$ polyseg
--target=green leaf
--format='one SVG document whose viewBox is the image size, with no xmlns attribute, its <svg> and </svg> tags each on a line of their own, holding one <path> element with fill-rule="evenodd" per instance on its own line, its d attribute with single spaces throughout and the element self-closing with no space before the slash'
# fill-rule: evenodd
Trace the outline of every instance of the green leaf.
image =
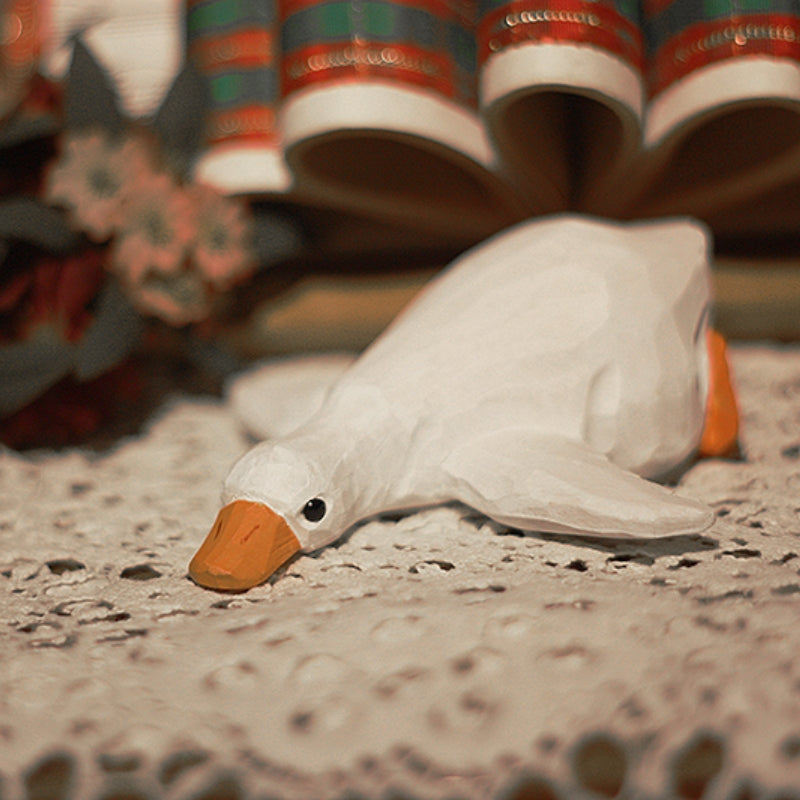
<svg viewBox="0 0 800 800">
<path fill-rule="evenodd" d="M 0 373 L 4 377 L 0 386 L 0 416 L 5 416 L 22 408 L 64 377 L 71 371 L 74 360 L 74 346 L 64 340 L 54 328 L 48 325 L 43 325 L 26 341 L 0 346 Z"/>
<path fill-rule="evenodd" d="M 48 323 L 41 324 L 23 341 L 0 345 L 0 417 L 11 414 L 34 400 L 61 379 L 71 374 L 79 381 L 87 381 L 98 377 L 125 359 L 138 344 L 143 326 L 143 321 L 124 296 L 114 280 L 109 280 L 99 296 L 95 318 L 77 345 L 65 340 L 58 326 Z"/>
<path fill-rule="evenodd" d="M 0 149 L 10 148 L 32 140 L 53 136 L 59 132 L 60 124 L 53 114 L 47 113 L 30 116 L 22 113 L 18 113 L 4 121 L 0 127 Z"/>
<path fill-rule="evenodd" d="M 111 136 L 121 134 L 124 124 L 124 120 L 119 108 L 118 98 L 113 82 L 106 71 L 97 61 L 91 51 L 78 37 L 75 41 L 71 62 L 66 83 L 64 100 L 66 128 L 73 131 L 99 127 L 107 131 Z"/>
<path fill-rule="evenodd" d="M 106 283 L 98 300 L 95 319 L 84 334 L 76 353 L 75 366 L 75 374 L 79 381 L 87 381 L 99 376 L 126 358 L 139 342 L 143 326 L 143 320 L 133 308 L 115 280 L 109 279 Z"/>
<path fill-rule="evenodd" d="M 163 152 L 168 160 L 172 169 L 180 176 L 186 177 L 193 161 L 202 144 L 203 136 L 203 125 L 198 122 L 203 119 L 207 102 L 207 86 L 189 61 L 177 76 L 161 105 L 153 121 L 153 126 L 159 138 Z"/>
<path fill-rule="evenodd" d="M 79 235 L 69 227 L 63 215 L 56 210 L 31 197 L 20 196 L 0 201 L 0 239 L 24 241 L 49 251 L 59 253 L 68 251 L 76 245 L 79 240 Z"/>
</svg>

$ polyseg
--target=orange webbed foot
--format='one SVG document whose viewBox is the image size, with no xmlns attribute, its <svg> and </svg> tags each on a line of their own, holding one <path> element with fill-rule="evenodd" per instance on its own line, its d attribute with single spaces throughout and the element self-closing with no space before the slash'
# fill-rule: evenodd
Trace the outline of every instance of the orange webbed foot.
<svg viewBox="0 0 800 800">
<path fill-rule="evenodd" d="M 727 346 L 725 338 L 718 332 L 709 328 L 706 338 L 709 360 L 709 385 L 704 428 L 698 450 L 700 457 L 717 458 L 731 458 L 739 455 L 738 437 L 739 429 L 739 417 L 738 406 L 727 359 Z"/>
</svg>

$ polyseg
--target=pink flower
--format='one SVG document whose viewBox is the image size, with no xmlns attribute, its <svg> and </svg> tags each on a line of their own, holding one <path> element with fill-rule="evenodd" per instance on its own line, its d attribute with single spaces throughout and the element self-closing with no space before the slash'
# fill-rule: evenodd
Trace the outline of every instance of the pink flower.
<svg viewBox="0 0 800 800">
<path fill-rule="evenodd" d="M 129 288 L 129 295 L 134 303 L 142 312 L 159 318 L 175 326 L 181 326 L 204 319 L 210 311 L 210 291 L 196 273 L 185 269 L 175 274 L 167 275 L 152 273 L 139 283 Z"/>
<path fill-rule="evenodd" d="M 190 244 L 194 238 L 196 231 L 191 200 L 186 192 L 179 187 L 165 174 L 147 176 L 132 187 L 128 197 L 121 210 L 122 216 L 114 246 L 113 267 L 126 283 L 133 285 L 140 283 L 151 274 L 169 275 L 180 270 L 184 265 Z"/>
<path fill-rule="evenodd" d="M 109 238 L 120 222 L 120 212 L 133 184 L 143 176 L 152 174 L 152 163 L 147 149 L 142 140 L 134 138 L 113 139 L 101 132 L 74 134 L 66 140 L 61 156 L 54 164 L 46 178 L 45 195 L 50 202 L 64 206 L 68 211 L 72 224 L 95 241 L 103 241 Z"/>
<path fill-rule="evenodd" d="M 251 225 L 243 205 L 223 196 L 210 187 L 197 184 L 189 190 L 195 206 L 196 224 L 197 230 L 193 248 L 193 261 L 196 268 L 208 282 L 218 289 L 225 289 L 252 272 L 255 261 L 251 248 Z"/>
<path fill-rule="evenodd" d="M 29 269 L 13 274 L 7 283 L 0 282 L 0 344 L 26 340 L 38 326 L 47 325 L 57 330 L 59 337 L 70 343 L 78 342 L 93 319 L 91 304 L 101 290 L 106 278 L 104 250 L 92 248 L 79 254 L 60 258 L 44 257 L 36 260 Z"/>
</svg>

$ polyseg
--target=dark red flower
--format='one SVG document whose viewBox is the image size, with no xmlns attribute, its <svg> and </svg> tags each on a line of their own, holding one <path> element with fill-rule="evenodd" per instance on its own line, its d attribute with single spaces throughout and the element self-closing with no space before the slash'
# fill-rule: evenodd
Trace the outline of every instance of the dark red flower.
<svg viewBox="0 0 800 800">
<path fill-rule="evenodd" d="M 91 248 L 78 255 L 60 258 L 43 257 L 34 262 L 31 267 L 16 273 L 4 284 L 0 284 L 0 342 L 9 343 L 26 339 L 35 328 L 41 325 L 52 325 L 67 342 L 77 342 L 92 319 L 91 304 L 107 278 L 104 267 L 106 256 L 104 249 Z"/>
</svg>

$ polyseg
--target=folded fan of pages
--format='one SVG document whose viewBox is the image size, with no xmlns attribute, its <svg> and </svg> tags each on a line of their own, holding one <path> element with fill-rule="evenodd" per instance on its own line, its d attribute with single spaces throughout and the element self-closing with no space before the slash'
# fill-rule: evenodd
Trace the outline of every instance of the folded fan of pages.
<svg viewBox="0 0 800 800">
<path fill-rule="evenodd" d="M 197 174 L 232 191 L 271 193 L 455 238 L 477 240 L 528 215 L 572 209 L 619 217 L 690 214 L 725 227 L 725 212 L 778 192 L 797 190 L 800 179 L 800 70 L 795 47 L 800 38 L 800 16 L 780 9 L 737 10 L 735 18 L 724 3 L 689 4 L 680 0 L 638 7 L 601 0 L 561 7 L 556 1 L 521 11 L 517 3 L 486 4 L 476 18 L 462 5 L 420 4 L 286 2 L 258 18 L 218 21 L 191 8 L 188 17 L 189 48 L 207 81 L 216 87 L 207 119 L 208 141 Z M 748 222 L 753 232 L 769 232 L 775 224 L 771 215 L 756 213 Z M 782 213 L 781 229 L 800 224 L 800 205 Z M 215 40 L 240 43 L 221 64 Z M 228 82 L 229 92 L 221 94 L 219 76 L 225 71 L 248 79 Z M 273 42 L 257 51 L 257 65 L 248 41 Z"/>
</svg>

